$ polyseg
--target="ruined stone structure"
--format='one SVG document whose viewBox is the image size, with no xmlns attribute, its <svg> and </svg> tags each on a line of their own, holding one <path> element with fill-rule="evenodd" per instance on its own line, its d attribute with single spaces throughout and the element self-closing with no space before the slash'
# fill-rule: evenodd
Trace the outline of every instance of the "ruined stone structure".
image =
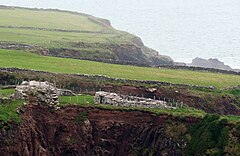
<svg viewBox="0 0 240 156">
<path fill-rule="evenodd" d="M 38 104 L 42 104 L 44 103 L 49 105 L 50 106 L 58 105 L 59 104 L 57 92 L 57 88 L 52 84 L 48 82 L 44 82 L 32 81 L 29 82 L 25 81 L 20 85 L 16 86 L 16 93 L 14 94 L 14 98 L 19 99 L 26 99 L 33 103 Z"/>
<path fill-rule="evenodd" d="M 119 95 L 115 93 L 112 93 L 101 91 L 97 92 L 96 93 L 94 99 L 95 103 L 100 104 L 107 104 L 117 106 L 135 107 L 148 108 L 153 108 L 172 109 L 176 109 L 176 107 L 168 106 L 166 102 L 160 100 L 156 100 L 148 98 L 139 97 L 133 96 Z"/>
</svg>

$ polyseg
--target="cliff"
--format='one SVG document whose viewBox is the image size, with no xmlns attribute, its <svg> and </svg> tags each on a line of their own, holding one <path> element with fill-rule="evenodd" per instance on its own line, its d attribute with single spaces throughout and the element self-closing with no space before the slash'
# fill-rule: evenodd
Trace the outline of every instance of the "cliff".
<svg viewBox="0 0 240 156">
<path fill-rule="evenodd" d="M 239 143 L 232 144 L 235 149 L 229 147 L 232 143 L 221 142 L 226 140 L 235 141 L 239 136 L 238 128 L 231 125 L 227 126 L 225 122 L 218 123 L 216 118 L 212 116 L 206 118 L 202 121 L 193 117 L 178 118 L 166 115 L 156 115 L 145 112 L 135 111 L 125 112 L 127 111 L 105 110 L 75 106 L 66 106 L 57 111 L 53 111 L 46 106 L 38 106 L 30 105 L 21 109 L 22 124 L 18 125 L 14 124 L 1 126 L 0 133 L 0 155 L 33 155 L 37 156 L 44 155 L 67 155 L 72 156 L 83 155 L 184 155 L 199 152 L 200 155 L 208 152 L 213 153 L 215 152 L 229 154 L 229 152 L 236 153 L 239 148 Z M 213 134 L 210 127 L 217 128 L 220 139 L 210 136 L 205 140 L 206 135 L 202 137 L 204 142 L 199 141 L 195 144 L 200 134 Z M 197 128 L 190 131 L 190 127 Z M 230 133 L 224 133 L 227 129 Z M 199 133 L 199 129 L 202 131 Z"/>
</svg>

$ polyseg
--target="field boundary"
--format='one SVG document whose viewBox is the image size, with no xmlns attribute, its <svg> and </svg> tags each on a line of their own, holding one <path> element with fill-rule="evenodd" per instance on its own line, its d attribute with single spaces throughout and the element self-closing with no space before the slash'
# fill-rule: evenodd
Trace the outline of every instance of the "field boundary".
<svg viewBox="0 0 240 156">
<path fill-rule="evenodd" d="M 167 82 L 152 80 L 136 80 L 121 78 L 116 78 L 110 77 L 103 75 L 98 75 L 80 74 L 73 74 L 59 73 L 43 71 L 36 70 L 32 69 L 32 70 L 27 69 L 15 68 L 2 68 L 1 66 L 0 71 L 7 72 L 16 72 L 14 73 L 21 72 L 33 72 L 45 74 L 52 74 L 56 75 L 56 76 L 60 74 L 63 75 L 70 76 L 74 76 L 78 77 L 91 79 L 103 81 L 111 81 L 123 83 L 137 83 L 151 85 L 156 85 L 169 86 L 186 87 L 194 88 L 199 89 L 204 89 L 213 90 L 217 89 L 213 86 L 204 86 L 189 84 L 180 84 Z"/>
</svg>

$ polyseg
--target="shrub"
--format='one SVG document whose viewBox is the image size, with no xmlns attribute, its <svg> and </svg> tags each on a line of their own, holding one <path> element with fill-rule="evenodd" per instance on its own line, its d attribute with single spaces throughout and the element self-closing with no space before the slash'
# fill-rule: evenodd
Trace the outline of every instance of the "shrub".
<svg viewBox="0 0 240 156">
<path fill-rule="evenodd" d="M 220 116 L 216 115 L 213 115 L 207 114 L 199 124 L 197 124 L 190 128 L 191 138 L 191 139 L 187 146 L 186 151 L 186 155 L 206 155 L 204 154 L 211 155 L 223 155 L 224 149 L 227 144 L 228 140 L 228 130 L 225 125 L 228 121 L 225 119 L 219 120 Z"/>
</svg>

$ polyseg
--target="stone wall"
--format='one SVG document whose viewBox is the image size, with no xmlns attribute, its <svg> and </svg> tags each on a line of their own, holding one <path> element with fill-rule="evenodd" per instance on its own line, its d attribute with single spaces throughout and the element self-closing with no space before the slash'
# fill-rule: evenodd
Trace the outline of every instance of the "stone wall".
<svg viewBox="0 0 240 156">
<path fill-rule="evenodd" d="M 176 109 L 177 107 L 181 107 L 182 107 L 181 103 L 179 106 L 176 105 L 175 107 L 167 105 L 167 102 L 159 100 L 156 100 L 148 98 L 139 97 L 133 96 L 119 95 L 115 93 L 112 93 L 101 91 L 97 92 L 96 93 L 94 99 L 95 103 L 100 104 L 106 104 L 116 106 L 132 107 L 151 108 L 171 109 Z"/>
<path fill-rule="evenodd" d="M 213 86 L 203 86 L 188 84 L 179 84 L 167 82 L 158 81 L 150 80 L 133 80 L 121 78 L 114 78 L 102 75 L 97 75 L 79 74 L 60 74 L 62 75 L 69 76 L 73 76 L 77 77 L 84 78 L 101 81 L 110 81 L 124 83 L 132 84 L 137 83 L 142 84 L 155 85 L 168 86 L 185 87 L 193 88 L 204 89 L 214 90 L 216 88 Z M 56 76 L 60 73 L 53 73 L 42 71 L 32 70 L 16 68 L 0 68 L 0 71 L 9 72 L 25 72 L 23 71 L 30 72 L 28 71 L 44 74 L 55 74 Z"/>
<path fill-rule="evenodd" d="M 235 71 L 225 70 L 210 68 L 197 67 L 191 66 L 182 66 L 166 65 L 162 65 L 160 66 L 156 66 L 154 67 L 160 68 L 175 69 L 186 70 L 197 71 L 212 72 L 216 73 L 229 74 L 236 75 L 240 75 L 240 72 Z"/>
</svg>

